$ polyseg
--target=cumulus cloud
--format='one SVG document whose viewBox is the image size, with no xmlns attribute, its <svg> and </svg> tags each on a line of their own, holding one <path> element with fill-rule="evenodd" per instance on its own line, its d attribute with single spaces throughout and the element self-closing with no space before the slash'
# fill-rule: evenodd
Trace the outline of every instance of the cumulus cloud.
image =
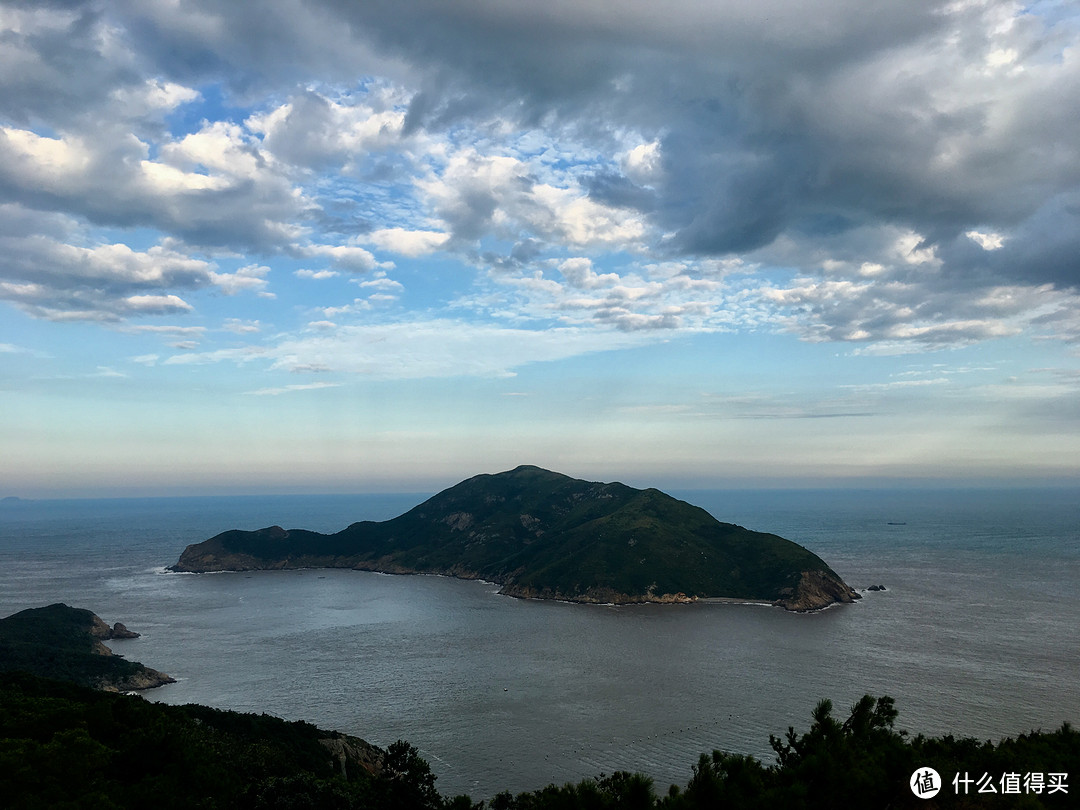
<svg viewBox="0 0 1080 810">
<path fill-rule="evenodd" d="M 450 237 L 447 233 L 435 231 L 409 230 L 402 228 L 387 228 L 374 231 L 368 235 L 368 239 L 379 248 L 414 258 L 434 252 L 446 244 Z"/>
<path fill-rule="evenodd" d="M 5 5 L 0 77 L 0 240 L 0 296 L 36 317 L 110 320 L 189 311 L 193 289 L 269 295 L 267 280 L 276 256 L 311 263 L 294 276 L 317 280 L 338 272 L 371 275 L 394 267 L 381 253 L 417 259 L 440 251 L 475 268 L 475 286 L 446 306 L 489 316 L 631 331 L 781 327 L 803 338 L 929 348 L 1031 331 L 1069 339 L 1077 331 L 1066 313 L 1080 278 L 1080 143 L 1074 135 L 1080 108 L 1077 16 L 1014 3 L 869 0 L 719 2 L 626 0 L 616 14 L 601 0 L 548 4 L 267 0 L 254 15 L 243 5 L 194 0 L 150 4 L 125 2 Z M 401 289 L 387 287 L 362 300 L 318 303 L 330 315 L 371 310 Z M 154 233 L 158 248 L 120 244 L 122 234 Z M 224 273 L 212 262 L 238 256 L 241 270 Z"/>
<path fill-rule="evenodd" d="M 326 257 L 332 267 L 349 272 L 358 273 L 366 273 L 381 268 L 388 268 L 393 267 L 393 262 L 379 262 L 372 253 L 361 247 L 349 245 L 310 244 L 306 245 L 295 245 L 290 249 L 294 254 L 304 258 Z"/>
<path fill-rule="evenodd" d="M 161 144 L 158 159 L 150 159 L 150 146 L 131 133 L 108 126 L 53 137 L 11 126 L 0 128 L 0 198 L 42 210 L 73 213 L 99 225 L 156 228 L 195 244 L 273 249 L 295 237 L 297 225 L 309 204 L 236 125 L 216 122 L 177 141 Z"/>
<path fill-rule="evenodd" d="M 517 115 L 525 125 L 541 120 L 570 123 L 601 141 L 623 126 L 647 135 L 622 153 L 620 170 L 634 186 L 648 181 L 655 192 L 650 221 L 668 234 L 672 249 L 720 256 L 884 221 L 918 231 L 931 243 L 943 246 L 974 228 L 1012 238 L 1058 194 L 1076 189 L 1079 162 L 1072 128 L 1077 112 L 1076 26 L 1060 22 L 1052 28 L 1035 13 L 1013 4 L 876 3 L 856 9 L 843 0 L 808 6 L 776 1 L 751 13 L 743 4 L 674 3 L 657 16 L 654 4 L 627 2 L 616 16 L 598 2 L 536 10 L 416 3 L 390 18 L 377 6 L 331 6 L 356 21 L 372 40 L 423 68 L 425 83 L 411 110 L 413 124 L 434 129 L 484 110 Z M 476 180 L 460 196 L 444 195 L 442 213 L 457 233 L 473 237 L 511 197 L 528 203 L 528 177 L 514 165 L 470 162 Z M 1009 267 L 1003 262 L 993 268 L 1005 278 L 1076 284 L 1075 269 L 1044 263 Z M 1077 234 L 1076 214 L 1058 208 L 1054 216 L 1060 234 Z M 560 42 L 559 59 L 548 58 L 551 41 Z"/>
<path fill-rule="evenodd" d="M 232 273 L 220 273 L 212 272 L 210 276 L 213 282 L 227 295 L 232 295 L 245 291 L 264 292 L 268 284 L 268 280 L 264 277 L 271 272 L 269 267 L 260 265 L 247 265 Z"/>
<path fill-rule="evenodd" d="M 384 293 L 399 292 L 403 290 L 404 286 L 399 282 L 384 276 L 378 277 L 366 280 L 354 280 L 360 288 L 378 290 Z"/>
<path fill-rule="evenodd" d="M 586 258 L 574 258 L 566 260 L 560 264 L 558 269 L 572 287 L 580 289 L 591 289 L 616 283 L 620 280 L 617 273 L 597 274 L 592 268 L 592 262 Z"/>
<path fill-rule="evenodd" d="M 314 169 L 338 167 L 351 172 L 362 171 L 368 153 L 404 147 L 402 131 L 404 124 L 407 99 L 400 89 L 387 86 L 364 94 L 329 98 L 311 89 L 296 95 L 286 103 L 267 112 L 250 116 L 246 122 L 247 129 L 261 136 L 263 146 L 278 158 L 296 166 Z"/>
<path fill-rule="evenodd" d="M 257 333 L 261 331 L 262 326 L 258 320 L 251 321 L 247 321 L 235 318 L 228 318 L 223 324 L 222 328 L 232 333 L 240 335 Z"/>
<path fill-rule="evenodd" d="M 136 251 L 120 243 L 85 247 L 38 235 L 0 237 L 0 300 L 6 300 L 31 315 L 52 320 L 84 320 L 111 321 L 151 314 L 176 314 L 191 311 L 191 305 L 169 289 L 195 290 L 213 283 L 215 274 L 211 264 L 162 246 Z"/>
<path fill-rule="evenodd" d="M 1039 333 L 1041 324 L 1076 309 L 1080 296 L 1045 285 L 1038 288 L 1022 285 L 985 288 L 975 295 L 969 287 L 943 288 L 935 276 L 925 280 L 886 280 L 817 279 L 802 276 L 786 287 L 765 286 L 758 291 L 762 299 L 778 308 L 777 323 L 810 341 L 832 341 L 873 342 L 878 345 L 864 353 L 897 354 L 966 344 L 1020 334 L 1027 329 Z"/>
<path fill-rule="evenodd" d="M 486 155 L 469 146 L 455 153 L 431 177 L 417 181 L 417 185 L 434 214 L 458 240 L 469 242 L 491 235 L 516 242 L 523 238 L 536 237 L 572 247 L 614 247 L 619 250 L 632 247 L 647 233 L 638 211 L 605 205 L 590 199 L 584 189 L 573 185 L 557 186 L 540 180 L 529 163 L 509 155 Z"/>
<path fill-rule="evenodd" d="M 299 269 L 294 272 L 295 277 L 316 280 L 324 280 L 340 276 L 339 271 L 329 270 L 321 270 L 317 271 L 308 269 Z"/>
</svg>

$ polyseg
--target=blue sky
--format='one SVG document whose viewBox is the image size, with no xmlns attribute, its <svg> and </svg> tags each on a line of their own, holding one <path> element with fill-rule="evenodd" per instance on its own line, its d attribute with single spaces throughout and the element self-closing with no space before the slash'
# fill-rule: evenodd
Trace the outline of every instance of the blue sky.
<svg viewBox="0 0 1080 810">
<path fill-rule="evenodd" d="M 55 496 L 438 489 L 470 475 L 534 463 L 581 477 L 667 487 L 1077 483 L 1080 472 L 1080 17 L 1072 3 L 863 0 L 728 2 L 520 3 L 497 0 L 392 3 L 280 0 L 228 5 L 200 0 L 0 3 L 0 495 Z"/>
</svg>

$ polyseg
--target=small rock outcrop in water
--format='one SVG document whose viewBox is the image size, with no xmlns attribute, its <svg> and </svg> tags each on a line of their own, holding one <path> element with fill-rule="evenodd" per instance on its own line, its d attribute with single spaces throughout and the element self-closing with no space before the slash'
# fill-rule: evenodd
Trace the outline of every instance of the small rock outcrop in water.
<svg viewBox="0 0 1080 810">
<path fill-rule="evenodd" d="M 131 631 L 123 624 L 117 621 L 113 626 L 109 638 L 114 639 L 133 639 L 141 637 L 139 633 Z"/>
<path fill-rule="evenodd" d="M 115 654 L 104 644 L 104 640 L 138 638 L 138 634 L 117 623 L 111 627 L 91 611 L 58 603 L 45 607 L 27 609 L 0 620 L 0 671 L 23 671 L 43 677 L 69 681 L 107 691 L 144 690 L 176 681 L 170 676 Z"/>
<path fill-rule="evenodd" d="M 503 593 L 519 597 L 607 603 L 688 602 L 700 598 L 731 598 L 768 601 L 794 611 L 812 610 L 860 598 L 824 561 L 805 548 L 783 538 L 718 521 L 706 511 L 654 489 L 639 490 L 619 483 L 588 482 L 527 465 L 507 472 L 473 477 L 440 493 L 394 520 L 356 523 L 333 535 L 274 526 L 256 531 L 226 531 L 206 541 L 188 546 L 171 570 L 181 572 L 234 571 L 337 567 L 393 573 L 434 573 L 469 579 L 480 578 L 500 584 Z"/>
</svg>

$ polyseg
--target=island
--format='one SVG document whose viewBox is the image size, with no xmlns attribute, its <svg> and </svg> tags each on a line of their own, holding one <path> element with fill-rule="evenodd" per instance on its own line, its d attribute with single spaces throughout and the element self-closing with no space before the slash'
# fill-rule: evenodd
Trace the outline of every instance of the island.
<svg viewBox="0 0 1080 810">
<path fill-rule="evenodd" d="M 443 491 L 400 516 L 387 521 L 355 523 L 332 535 L 274 526 L 254 531 L 231 530 L 186 548 L 171 571 L 191 573 L 310 568 L 346 568 L 387 573 L 425 573 L 489 581 L 501 585 L 501 593 L 517 597 L 593 603 L 678 603 L 706 599 L 732 599 L 769 602 L 791 611 L 811 611 L 860 598 L 820 557 L 800 545 L 778 536 L 719 521 L 704 510 L 652 488 L 641 490 L 619 483 L 588 482 L 526 464 L 504 473 L 477 475 Z"/>
<path fill-rule="evenodd" d="M 44 607 L 26 609 L 0 620 L 0 671 L 20 671 L 43 677 L 69 681 L 88 687 L 106 691 L 121 692 L 147 689 L 175 682 L 170 676 L 116 654 L 102 642 L 107 640 L 137 638 L 138 634 L 131 631 L 118 621 L 111 627 L 90 610 L 71 607 L 61 602 Z"/>
</svg>

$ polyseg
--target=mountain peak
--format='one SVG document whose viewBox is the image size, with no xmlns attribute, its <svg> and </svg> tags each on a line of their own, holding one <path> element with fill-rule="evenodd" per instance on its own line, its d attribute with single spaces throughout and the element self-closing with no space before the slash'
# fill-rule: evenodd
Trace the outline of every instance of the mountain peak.
<svg viewBox="0 0 1080 810">
<path fill-rule="evenodd" d="M 706 511 L 654 489 L 639 490 L 622 484 L 584 481 L 532 465 L 522 465 L 502 473 L 478 475 L 454 485 L 391 521 L 355 523 L 335 534 L 326 535 L 299 529 L 283 532 L 278 526 L 253 532 L 229 531 L 187 548 L 172 570 L 201 571 L 312 567 L 342 567 L 398 573 L 435 573 L 497 582 L 508 595 L 585 602 L 665 602 L 724 597 L 768 601 L 800 611 L 858 597 L 819 557 L 789 540 L 718 521 Z"/>
</svg>

